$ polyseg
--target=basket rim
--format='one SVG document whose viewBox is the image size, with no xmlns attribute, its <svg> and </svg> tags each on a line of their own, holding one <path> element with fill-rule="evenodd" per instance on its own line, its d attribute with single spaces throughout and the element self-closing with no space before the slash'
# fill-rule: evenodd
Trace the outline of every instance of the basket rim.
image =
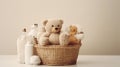
<svg viewBox="0 0 120 67">
<path fill-rule="evenodd" d="M 35 45 L 34 46 L 34 47 L 39 48 L 73 48 L 80 47 L 80 44 L 68 45 L 68 46 L 56 45 L 46 45 L 44 46 L 37 44 Z M 38 47 L 38 45 L 39 45 L 39 46 Z"/>
</svg>

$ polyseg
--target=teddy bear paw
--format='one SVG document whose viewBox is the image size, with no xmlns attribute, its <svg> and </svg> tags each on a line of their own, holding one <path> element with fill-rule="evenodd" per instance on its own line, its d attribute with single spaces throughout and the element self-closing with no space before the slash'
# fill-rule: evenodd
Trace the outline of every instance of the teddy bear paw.
<svg viewBox="0 0 120 67">
<path fill-rule="evenodd" d="M 49 44 L 49 40 L 48 37 L 42 37 L 44 38 L 40 38 L 40 40 L 39 44 L 45 46 L 43 45 L 48 45 Z"/>
<path fill-rule="evenodd" d="M 66 33 L 61 33 L 60 38 L 60 45 L 65 46 L 67 46 L 69 43 L 69 35 Z"/>
</svg>

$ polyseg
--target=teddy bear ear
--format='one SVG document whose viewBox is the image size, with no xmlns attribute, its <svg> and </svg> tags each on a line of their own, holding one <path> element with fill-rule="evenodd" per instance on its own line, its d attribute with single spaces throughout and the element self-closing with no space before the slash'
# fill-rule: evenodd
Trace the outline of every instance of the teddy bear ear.
<svg viewBox="0 0 120 67">
<path fill-rule="evenodd" d="M 44 26 L 47 24 L 48 20 L 44 20 L 43 23 Z"/>
<path fill-rule="evenodd" d="M 63 24 L 63 20 L 60 19 L 59 22 L 60 20 L 61 24 Z"/>
</svg>

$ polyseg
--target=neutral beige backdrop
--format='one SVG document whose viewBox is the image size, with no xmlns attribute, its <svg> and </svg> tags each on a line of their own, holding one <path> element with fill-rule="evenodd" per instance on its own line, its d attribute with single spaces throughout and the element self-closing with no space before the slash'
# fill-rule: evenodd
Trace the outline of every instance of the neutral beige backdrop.
<svg viewBox="0 0 120 67">
<path fill-rule="evenodd" d="M 34 23 L 40 23 L 41 20 L 49 18 L 58 18 L 63 19 L 65 24 L 80 24 L 83 28 L 85 33 L 85 37 L 83 41 L 83 45 L 80 50 L 80 54 L 84 54 L 105 55 L 120 55 L 120 0 L 0 0 L 0 54 L 16 54 L 16 39 L 20 34 L 22 28 L 27 27 L 29 30 L 29 26 Z"/>
</svg>

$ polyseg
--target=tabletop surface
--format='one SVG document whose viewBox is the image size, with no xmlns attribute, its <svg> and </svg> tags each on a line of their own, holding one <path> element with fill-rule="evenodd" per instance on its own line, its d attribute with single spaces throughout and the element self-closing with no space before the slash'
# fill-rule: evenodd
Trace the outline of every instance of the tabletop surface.
<svg viewBox="0 0 120 67">
<path fill-rule="evenodd" d="M 77 64 L 75 65 L 63 66 L 59 66 L 60 67 L 120 67 L 120 55 L 79 55 L 77 62 Z M 15 55 L 0 55 L 0 67 L 54 67 L 52 66 L 40 65 L 39 66 L 33 65 L 19 64 L 16 59 L 18 57 Z M 55 67 L 59 67 L 57 66 L 53 66 Z"/>
</svg>

